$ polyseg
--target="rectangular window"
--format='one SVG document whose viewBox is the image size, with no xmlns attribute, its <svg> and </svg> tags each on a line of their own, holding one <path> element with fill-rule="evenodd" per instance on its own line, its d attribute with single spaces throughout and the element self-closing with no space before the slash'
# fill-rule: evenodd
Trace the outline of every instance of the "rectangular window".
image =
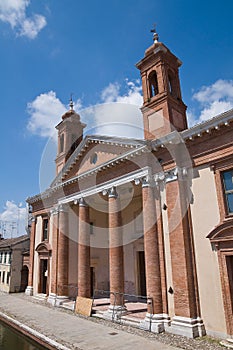
<svg viewBox="0 0 233 350">
<path fill-rule="evenodd" d="M 43 235 L 42 240 L 47 240 L 48 238 L 48 219 L 46 218 L 47 219 L 43 219 Z"/>
<path fill-rule="evenodd" d="M 11 251 L 8 255 L 8 264 L 11 264 L 12 255 Z"/>
<path fill-rule="evenodd" d="M 3 271 L 2 276 L 2 283 L 5 283 L 5 271 Z"/>
<path fill-rule="evenodd" d="M 222 176 L 223 176 L 224 189 L 226 202 L 228 213 L 229 214 L 233 214 L 233 170 L 229 170 L 231 171 L 227 171 L 223 172 Z"/>
<path fill-rule="evenodd" d="M 0 263 L 2 263 L 2 251 L 0 254 Z"/>
<path fill-rule="evenodd" d="M 3 263 L 6 264 L 7 257 L 7 253 L 4 253 L 4 259 Z"/>
<path fill-rule="evenodd" d="M 7 279 L 6 283 L 9 284 L 10 276 L 10 272 L 7 272 Z"/>
<path fill-rule="evenodd" d="M 1 270 L 0 272 L 0 283 L 1 281 Z"/>
</svg>

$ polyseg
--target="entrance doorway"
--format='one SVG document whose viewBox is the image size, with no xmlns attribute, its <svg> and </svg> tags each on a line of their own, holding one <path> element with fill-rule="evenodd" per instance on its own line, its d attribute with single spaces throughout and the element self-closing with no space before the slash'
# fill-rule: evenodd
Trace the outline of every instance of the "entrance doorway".
<svg viewBox="0 0 233 350">
<path fill-rule="evenodd" d="M 144 296 L 146 296 L 146 281 L 145 264 L 145 256 L 144 251 L 138 251 L 137 254 L 138 275 L 138 291 L 139 295 Z"/>
<path fill-rule="evenodd" d="M 46 259 L 41 259 L 40 262 L 40 293 L 47 294 L 47 285 L 48 267 L 48 260 Z"/>
</svg>

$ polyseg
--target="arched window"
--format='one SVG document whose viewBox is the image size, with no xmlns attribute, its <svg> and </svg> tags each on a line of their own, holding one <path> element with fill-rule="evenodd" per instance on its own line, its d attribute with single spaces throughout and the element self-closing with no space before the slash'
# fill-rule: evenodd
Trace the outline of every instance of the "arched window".
<svg viewBox="0 0 233 350">
<path fill-rule="evenodd" d="M 148 79 L 149 81 L 150 98 L 151 98 L 155 96 L 159 93 L 158 85 L 157 74 L 155 71 L 152 71 L 149 75 Z"/>
</svg>

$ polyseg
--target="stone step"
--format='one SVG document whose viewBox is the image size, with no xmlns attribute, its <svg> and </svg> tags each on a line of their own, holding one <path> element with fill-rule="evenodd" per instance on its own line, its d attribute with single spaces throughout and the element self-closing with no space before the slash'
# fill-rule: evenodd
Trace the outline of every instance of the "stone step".
<svg viewBox="0 0 233 350">
<path fill-rule="evenodd" d="M 32 297 L 38 300 L 46 300 L 47 299 L 47 295 L 42 293 L 40 293 L 35 295 Z"/>
<path fill-rule="evenodd" d="M 71 310 L 73 311 L 74 309 L 74 303 L 72 302 L 65 302 L 63 303 L 62 303 L 61 307 L 66 309 Z"/>
<path fill-rule="evenodd" d="M 220 343 L 221 345 L 227 347 L 229 349 L 233 349 L 233 339 L 232 338 L 228 338 L 230 339 L 222 340 Z"/>
</svg>

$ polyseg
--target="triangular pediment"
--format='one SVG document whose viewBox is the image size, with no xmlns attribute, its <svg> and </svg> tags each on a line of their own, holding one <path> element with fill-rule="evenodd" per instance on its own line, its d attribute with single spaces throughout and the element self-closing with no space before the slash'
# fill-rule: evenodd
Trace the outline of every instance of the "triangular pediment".
<svg viewBox="0 0 233 350">
<path fill-rule="evenodd" d="M 212 242 L 218 242 L 229 241 L 233 241 L 233 219 L 222 223 L 217 226 L 211 231 L 207 237 Z"/>
<path fill-rule="evenodd" d="M 134 150 L 143 146 L 146 143 L 142 140 L 138 140 L 125 138 L 112 137 L 104 136 L 86 136 L 67 161 L 63 169 L 57 176 L 51 185 L 51 187 L 60 183 L 66 181 L 82 174 L 93 170 L 108 163 L 112 160 L 117 159 Z"/>
</svg>

